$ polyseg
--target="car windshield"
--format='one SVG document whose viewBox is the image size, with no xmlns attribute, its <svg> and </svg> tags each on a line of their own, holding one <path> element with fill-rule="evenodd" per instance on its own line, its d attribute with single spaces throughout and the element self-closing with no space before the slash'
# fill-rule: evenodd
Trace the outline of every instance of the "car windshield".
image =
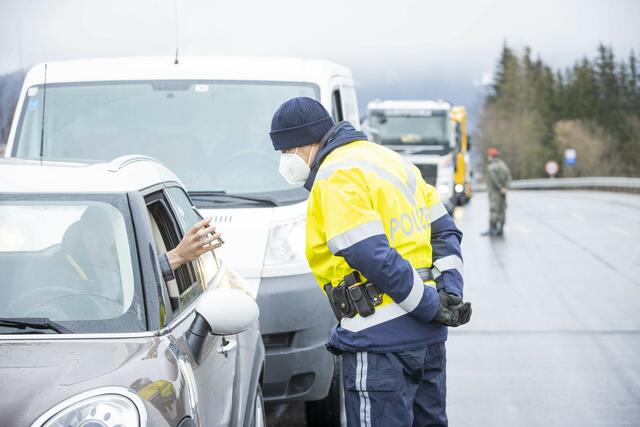
<svg viewBox="0 0 640 427">
<path fill-rule="evenodd" d="M 26 196 L 0 195 L 0 268 L 2 275 L 0 290 L 0 318 L 27 318 L 44 317 L 62 324 L 74 332 L 138 332 L 146 329 L 143 300 L 136 259 L 135 243 L 129 216 L 125 214 L 127 203 L 126 195 L 85 197 L 40 194 Z M 0 333 L 14 332 L 2 326 Z"/>
<path fill-rule="evenodd" d="M 421 114 L 415 114 L 411 112 L 401 111 L 397 112 L 391 111 L 374 111 L 369 114 L 369 120 L 370 132 L 374 138 L 379 140 L 382 144 L 408 144 L 431 145 L 449 145 L 449 135 L 447 117 L 446 112 L 438 112 L 426 111 Z"/>
<path fill-rule="evenodd" d="M 48 84 L 46 90 L 46 107 L 43 155 L 45 159 L 111 160 L 124 154 L 143 154 L 157 158 L 177 174 L 189 191 L 224 191 L 228 193 L 281 193 L 288 190 L 299 193 L 300 185 L 289 185 L 278 173 L 279 152 L 274 151 L 269 136 L 272 115 L 282 102 L 301 95 L 318 99 L 319 89 L 315 85 L 298 83 L 206 81 L 147 81 L 96 83 Z M 16 156 L 27 158 L 40 157 L 43 92 L 41 85 L 28 89 L 18 130 Z"/>
</svg>

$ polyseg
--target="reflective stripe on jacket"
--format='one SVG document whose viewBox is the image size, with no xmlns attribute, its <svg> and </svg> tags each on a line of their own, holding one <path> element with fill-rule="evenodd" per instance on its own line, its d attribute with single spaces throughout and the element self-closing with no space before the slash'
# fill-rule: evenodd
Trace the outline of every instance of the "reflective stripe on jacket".
<svg viewBox="0 0 640 427">
<path fill-rule="evenodd" d="M 306 236 L 306 255 L 312 270 L 321 287 L 328 283 L 337 286 L 344 276 L 356 270 L 384 293 L 383 301 L 374 314 L 365 318 L 358 315 L 342 320 L 332 333 L 331 344 L 340 349 L 350 351 L 402 351 L 445 340 L 447 332 L 444 326 L 431 322 L 440 304 L 435 286 L 462 297 L 462 260 L 460 250 L 461 233 L 456 227 L 441 201 L 436 190 L 423 180 L 418 169 L 392 150 L 367 141 L 356 141 L 336 148 L 326 157 L 319 169 L 309 197 Z M 415 269 L 434 266 L 436 281 L 423 282 Z"/>
</svg>

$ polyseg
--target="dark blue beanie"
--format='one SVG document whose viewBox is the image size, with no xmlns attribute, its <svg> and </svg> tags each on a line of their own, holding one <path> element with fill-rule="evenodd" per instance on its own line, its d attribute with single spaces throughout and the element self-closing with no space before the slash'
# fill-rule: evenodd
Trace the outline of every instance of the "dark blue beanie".
<svg viewBox="0 0 640 427">
<path fill-rule="evenodd" d="M 272 121 L 270 136 L 275 150 L 280 150 L 308 145 L 319 142 L 322 138 L 331 128 L 335 123 L 325 108 L 317 101 L 311 98 L 305 97 L 298 97 L 289 100 L 282 104 L 274 114 Z"/>
</svg>

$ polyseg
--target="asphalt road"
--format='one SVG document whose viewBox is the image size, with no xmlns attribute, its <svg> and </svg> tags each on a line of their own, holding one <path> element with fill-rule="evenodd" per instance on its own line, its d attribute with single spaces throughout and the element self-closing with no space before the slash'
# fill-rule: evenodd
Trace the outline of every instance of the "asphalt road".
<svg viewBox="0 0 640 427">
<path fill-rule="evenodd" d="M 480 237 L 488 222 L 487 194 L 477 194 L 468 206 L 456 209 L 455 220 L 464 232 L 463 251 L 465 262 L 465 298 L 473 303 L 473 317 L 470 325 L 451 331 L 448 343 L 448 412 L 451 426 L 640 426 L 640 196 L 616 193 L 594 192 L 521 191 L 509 193 L 506 232 L 505 238 Z M 304 426 L 303 404 L 293 404 L 268 408 L 271 426 Z"/>
</svg>

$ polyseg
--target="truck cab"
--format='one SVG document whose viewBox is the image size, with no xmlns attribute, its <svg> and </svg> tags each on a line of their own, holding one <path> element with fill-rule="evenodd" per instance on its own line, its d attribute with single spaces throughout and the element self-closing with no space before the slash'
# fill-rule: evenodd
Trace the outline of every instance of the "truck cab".
<svg viewBox="0 0 640 427">
<path fill-rule="evenodd" d="M 211 216 L 227 242 L 219 253 L 247 282 L 256 295 L 260 310 L 260 321 L 266 352 L 266 369 L 263 381 L 263 392 L 267 402 L 306 400 L 308 415 L 318 425 L 336 425 L 340 417 L 339 376 L 336 360 L 324 347 L 335 320 L 326 298 L 311 273 L 304 252 L 306 208 L 308 192 L 300 186 L 288 184 L 278 173 L 279 152 L 274 151 L 269 135 L 272 115 L 281 103 L 293 97 L 306 96 L 319 100 L 337 121 L 346 120 L 359 127 L 356 95 L 351 70 L 333 63 L 319 60 L 236 57 L 184 57 L 176 65 L 173 58 L 127 58 L 56 62 L 47 64 L 45 85 L 45 65 L 41 64 L 30 70 L 25 78 L 5 155 L 25 158 L 106 160 L 126 154 L 142 154 L 158 159 L 180 177 L 196 207 L 206 216 Z"/>
<path fill-rule="evenodd" d="M 456 145 L 455 127 L 452 118 L 452 105 L 448 102 L 440 100 L 436 101 L 415 101 L 378 100 L 368 103 L 366 118 L 370 140 L 387 146 L 402 155 L 419 168 L 425 181 L 436 188 L 447 210 L 452 211 L 455 205 L 454 186 L 455 153 Z"/>
</svg>

